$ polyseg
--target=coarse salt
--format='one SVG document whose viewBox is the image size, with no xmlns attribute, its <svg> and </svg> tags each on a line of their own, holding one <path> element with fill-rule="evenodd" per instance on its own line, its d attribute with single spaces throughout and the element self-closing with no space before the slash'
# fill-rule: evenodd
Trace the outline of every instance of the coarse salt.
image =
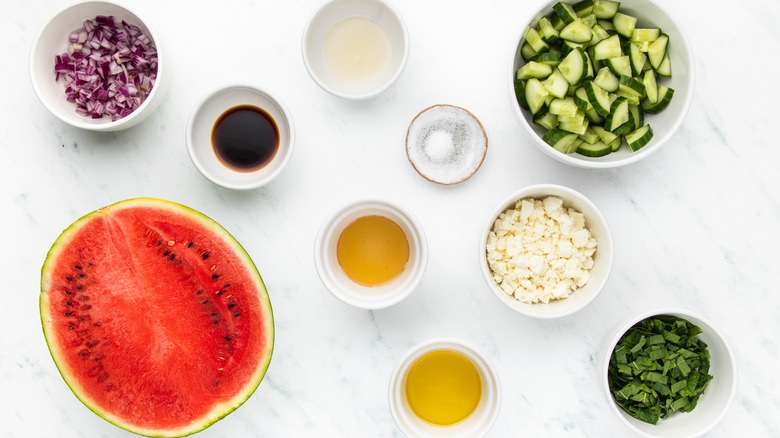
<svg viewBox="0 0 780 438">
<path fill-rule="evenodd" d="M 467 180 L 480 166 L 487 151 L 487 138 L 481 123 L 468 111 L 459 107 L 448 105 L 435 105 L 422 111 L 414 118 L 407 131 L 406 146 L 408 158 L 416 170 L 426 179 L 441 184 L 454 184 Z"/>
</svg>

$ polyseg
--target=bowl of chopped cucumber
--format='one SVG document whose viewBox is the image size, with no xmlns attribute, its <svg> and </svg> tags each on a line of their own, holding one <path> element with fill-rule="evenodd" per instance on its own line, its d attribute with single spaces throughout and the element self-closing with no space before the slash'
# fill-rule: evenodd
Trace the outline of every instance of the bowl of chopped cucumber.
<svg viewBox="0 0 780 438">
<path fill-rule="evenodd" d="M 578 167 L 595 168 L 617 167 L 635 162 L 656 151 L 672 137 L 684 120 L 692 101 L 695 81 L 693 54 L 688 40 L 679 24 L 663 7 L 649 0 L 583 0 L 570 2 L 550 1 L 526 24 L 513 50 L 511 99 L 521 121 L 542 151 L 555 159 Z"/>
<path fill-rule="evenodd" d="M 726 340 L 711 322 L 693 312 L 677 308 L 661 308 L 640 312 L 618 323 L 607 337 L 601 360 L 601 378 L 604 391 L 611 409 L 626 426 L 645 437 L 672 438 L 690 438 L 702 435 L 714 427 L 728 411 L 735 397 L 737 381 L 737 371 L 734 356 Z"/>
</svg>

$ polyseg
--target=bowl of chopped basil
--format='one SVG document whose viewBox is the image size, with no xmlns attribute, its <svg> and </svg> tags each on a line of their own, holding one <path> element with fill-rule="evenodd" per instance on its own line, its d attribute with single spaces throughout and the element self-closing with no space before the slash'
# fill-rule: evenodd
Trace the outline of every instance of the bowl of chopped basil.
<svg viewBox="0 0 780 438">
<path fill-rule="evenodd" d="M 737 379 L 735 358 L 726 340 L 712 324 L 702 317 L 686 310 L 674 308 L 661 308 L 642 312 L 619 323 L 608 336 L 602 359 L 602 382 L 609 404 L 620 420 L 631 429 L 645 437 L 686 438 L 701 436 L 715 426 L 727 412 L 735 396 Z"/>
</svg>

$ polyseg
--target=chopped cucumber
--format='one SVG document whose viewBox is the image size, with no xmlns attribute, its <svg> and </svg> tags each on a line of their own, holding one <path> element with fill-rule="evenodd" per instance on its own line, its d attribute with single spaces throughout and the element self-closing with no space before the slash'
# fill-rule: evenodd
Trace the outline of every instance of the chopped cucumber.
<svg viewBox="0 0 780 438">
<path fill-rule="evenodd" d="M 652 139 L 653 135 L 652 129 L 649 125 L 645 125 L 631 132 L 625 136 L 626 141 L 631 149 L 635 152 L 644 146 Z"/>
<path fill-rule="evenodd" d="M 549 76 L 552 72 L 553 68 L 549 65 L 530 61 L 518 70 L 516 78 L 520 80 L 528 79 L 533 78 L 539 79 L 543 79 Z"/>
<path fill-rule="evenodd" d="M 594 60 L 603 60 L 618 57 L 622 55 L 622 51 L 619 36 L 617 35 L 613 35 L 601 41 L 594 47 Z"/>
<path fill-rule="evenodd" d="M 594 15 L 599 19 L 612 19 L 619 10 L 620 2 L 607 0 L 594 0 L 594 4 L 593 11 Z"/>
<path fill-rule="evenodd" d="M 569 84 L 575 85 L 581 82 L 586 76 L 588 72 L 588 66 L 589 62 L 586 54 L 580 47 L 570 52 L 558 66 L 557 68 Z"/>
<path fill-rule="evenodd" d="M 637 22 L 637 18 L 632 16 L 617 12 L 613 17 L 612 21 L 616 31 L 621 35 L 627 38 L 630 38 L 635 28 Z"/>
<path fill-rule="evenodd" d="M 535 78 L 531 78 L 526 82 L 525 93 L 526 99 L 529 109 L 532 114 L 537 114 L 545 103 L 549 93 L 539 80 Z"/>
<path fill-rule="evenodd" d="M 590 27 L 584 23 L 582 19 L 578 18 L 565 26 L 559 33 L 559 37 L 564 40 L 577 43 L 585 43 L 590 41 L 592 37 L 592 32 Z"/>
<path fill-rule="evenodd" d="M 545 79 L 541 84 L 548 90 L 549 94 L 558 98 L 562 98 L 566 97 L 569 88 L 569 84 L 565 78 L 561 73 L 559 69 L 555 69 L 552 74 Z"/>
<path fill-rule="evenodd" d="M 553 12 L 541 18 L 525 32 L 520 51 L 524 62 L 515 73 L 514 90 L 518 105 L 532 114 L 533 123 L 546 129 L 543 140 L 562 153 L 569 154 L 574 152 L 591 157 L 598 157 L 618 151 L 625 141 L 633 152 L 649 144 L 653 135 L 652 128 L 645 121 L 645 114 L 655 114 L 669 106 L 675 91 L 662 83 L 672 72 L 669 38 L 661 29 L 654 26 L 636 27 L 641 18 L 620 10 L 620 2 L 609 0 L 578 0 L 575 4 L 559 2 L 552 6 Z"/>
<path fill-rule="evenodd" d="M 559 2 L 552 6 L 554 11 L 566 25 L 570 24 L 578 18 L 576 12 L 571 5 L 561 2 Z"/>
<path fill-rule="evenodd" d="M 658 91 L 657 101 L 654 103 L 649 102 L 649 100 L 644 100 L 642 103 L 642 107 L 646 113 L 654 114 L 662 111 L 668 106 L 672 99 L 674 92 L 674 90 L 663 85 L 659 85 L 657 93 Z"/>
<path fill-rule="evenodd" d="M 598 141 L 592 144 L 585 142 L 578 146 L 576 152 L 582 155 L 590 157 L 600 157 L 608 154 L 612 152 L 612 148 L 607 144 L 601 141 Z"/>
</svg>

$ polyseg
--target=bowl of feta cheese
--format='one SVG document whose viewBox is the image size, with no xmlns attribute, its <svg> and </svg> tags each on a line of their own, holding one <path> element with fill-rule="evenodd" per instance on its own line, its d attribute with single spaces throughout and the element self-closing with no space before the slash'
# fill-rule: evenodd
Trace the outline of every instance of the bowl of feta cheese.
<svg viewBox="0 0 780 438">
<path fill-rule="evenodd" d="M 513 193 L 500 202 L 488 217 L 480 235 L 479 246 L 480 269 L 490 290 L 507 306 L 524 315 L 539 318 L 555 318 L 569 315 L 583 308 L 595 299 L 605 286 L 613 264 L 613 246 L 611 234 L 606 220 L 599 210 L 587 197 L 568 187 L 551 184 L 541 184 L 525 187 Z"/>
</svg>

